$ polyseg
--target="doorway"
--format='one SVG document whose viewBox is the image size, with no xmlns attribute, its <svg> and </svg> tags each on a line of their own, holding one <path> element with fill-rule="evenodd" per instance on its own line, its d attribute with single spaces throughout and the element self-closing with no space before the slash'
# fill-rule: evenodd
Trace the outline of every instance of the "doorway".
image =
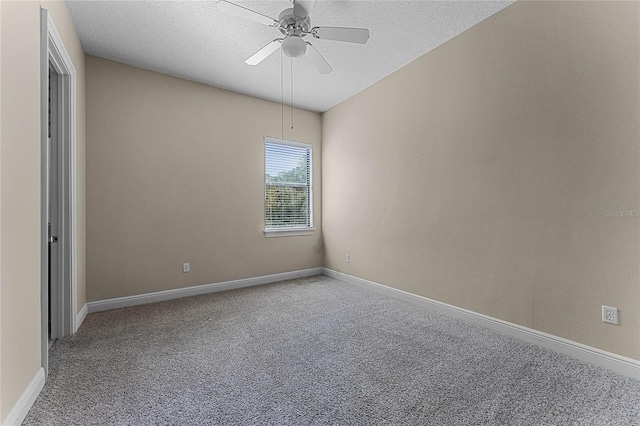
<svg viewBox="0 0 640 426">
<path fill-rule="evenodd" d="M 75 69 L 47 10 L 41 9 L 41 175 L 41 360 L 44 371 L 48 375 L 48 351 L 51 344 L 57 339 L 73 334 L 76 330 L 76 323 L 75 242 L 75 83 Z"/>
<path fill-rule="evenodd" d="M 59 197 L 63 192 L 60 186 L 61 181 L 59 173 L 62 169 L 59 163 L 61 159 L 59 146 L 60 138 L 58 120 L 60 106 L 58 102 L 59 97 L 58 89 L 60 76 L 56 71 L 53 64 L 49 63 L 48 78 L 49 85 L 48 90 L 48 122 L 47 155 L 47 223 L 48 257 L 48 317 L 48 348 L 50 348 L 54 341 L 64 335 L 60 328 L 62 322 L 59 317 L 60 296 L 59 285 L 61 281 L 60 273 L 62 269 L 59 261 L 61 260 L 58 243 L 61 226 L 60 220 L 61 216 L 60 208 L 63 204 Z"/>
</svg>

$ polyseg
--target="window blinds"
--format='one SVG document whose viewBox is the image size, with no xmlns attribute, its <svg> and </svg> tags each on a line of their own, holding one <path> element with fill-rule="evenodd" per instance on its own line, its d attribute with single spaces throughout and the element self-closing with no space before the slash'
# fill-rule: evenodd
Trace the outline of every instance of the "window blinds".
<svg viewBox="0 0 640 426">
<path fill-rule="evenodd" d="M 312 198 L 311 175 L 312 153 L 311 145 L 288 141 L 272 139 L 266 139 L 265 144 L 265 225 L 266 229 L 291 228 L 304 228 L 312 226 L 311 203 Z"/>
</svg>

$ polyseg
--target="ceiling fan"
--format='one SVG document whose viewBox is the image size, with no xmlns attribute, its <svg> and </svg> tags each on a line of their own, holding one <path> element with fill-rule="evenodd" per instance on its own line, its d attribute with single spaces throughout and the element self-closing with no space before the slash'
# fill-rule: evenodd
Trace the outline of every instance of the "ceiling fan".
<svg viewBox="0 0 640 426">
<path fill-rule="evenodd" d="M 279 29 L 285 37 L 275 39 L 244 61 L 250 65 L 257 65 L 280 48 L 286 56 L 293 58 L 307 56 L 316 69 L 322 74 L 329 74 L 333 69 L 313 45 L 302 38 L 309 36 L 317 39 L 341 41 L 364 44 L 369 38 L 369 30 L 364 28 L 328 27 L 311 27 L 309 14 L 315 0 L 290 0 L 293 7 L 285 9 L 280 13 L 277 20 L 273 18 L 231 2 L 224 0 L 220 0 L 216 3 L 218 8 L 228 13 Z"/>
</svg>

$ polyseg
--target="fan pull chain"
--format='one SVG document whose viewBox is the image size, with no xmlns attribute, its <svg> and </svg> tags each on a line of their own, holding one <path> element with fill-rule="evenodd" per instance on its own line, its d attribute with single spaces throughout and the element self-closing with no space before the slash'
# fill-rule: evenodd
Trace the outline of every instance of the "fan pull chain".
<svg viewBox="0 0 640 426">
<path fill-rule="evenodd" d="M 294 76 L 293 71 L 293 58 L 291 58 L 291 90 L 290 94 L 291 100 L 291 128 L 293 131 L 294 127 L 294 114 L 293 107 L 294 109 L 293 102 L 293 89 L 294 85 L 293 80 Z"/>
<path fill-rule="evenodd" d="M 283 142 L 284 138 L 284 86 L 283 65 L 283 52 L 281 47 L 280 49 L 280 54 L 281 76 L 281 139 Z"/>
</svg>

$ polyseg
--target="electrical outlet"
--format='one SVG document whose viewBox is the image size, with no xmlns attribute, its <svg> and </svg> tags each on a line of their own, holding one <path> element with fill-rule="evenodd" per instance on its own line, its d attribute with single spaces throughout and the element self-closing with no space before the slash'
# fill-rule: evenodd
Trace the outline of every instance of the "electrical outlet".
<svg viewBox="0 0 640 426">
<path fill-rule="evenodd" d="M 346 263 L 350 263 L 350 255 L 346 255 L 345 257 L 345 261 Z"/>
<path fill-rule="evenodd" d="M 618 324 L 618 312 L 617 308 L 613 307 L 605 306 L 603 304 L 602 309 L 602 322 L 614 324 Z"/>
<path fill-rule="evenodd" d="M 183 273 L 187 273 L 190 272 L 190 264 L 188 263 L 183 263 Z"/>
</svg>

